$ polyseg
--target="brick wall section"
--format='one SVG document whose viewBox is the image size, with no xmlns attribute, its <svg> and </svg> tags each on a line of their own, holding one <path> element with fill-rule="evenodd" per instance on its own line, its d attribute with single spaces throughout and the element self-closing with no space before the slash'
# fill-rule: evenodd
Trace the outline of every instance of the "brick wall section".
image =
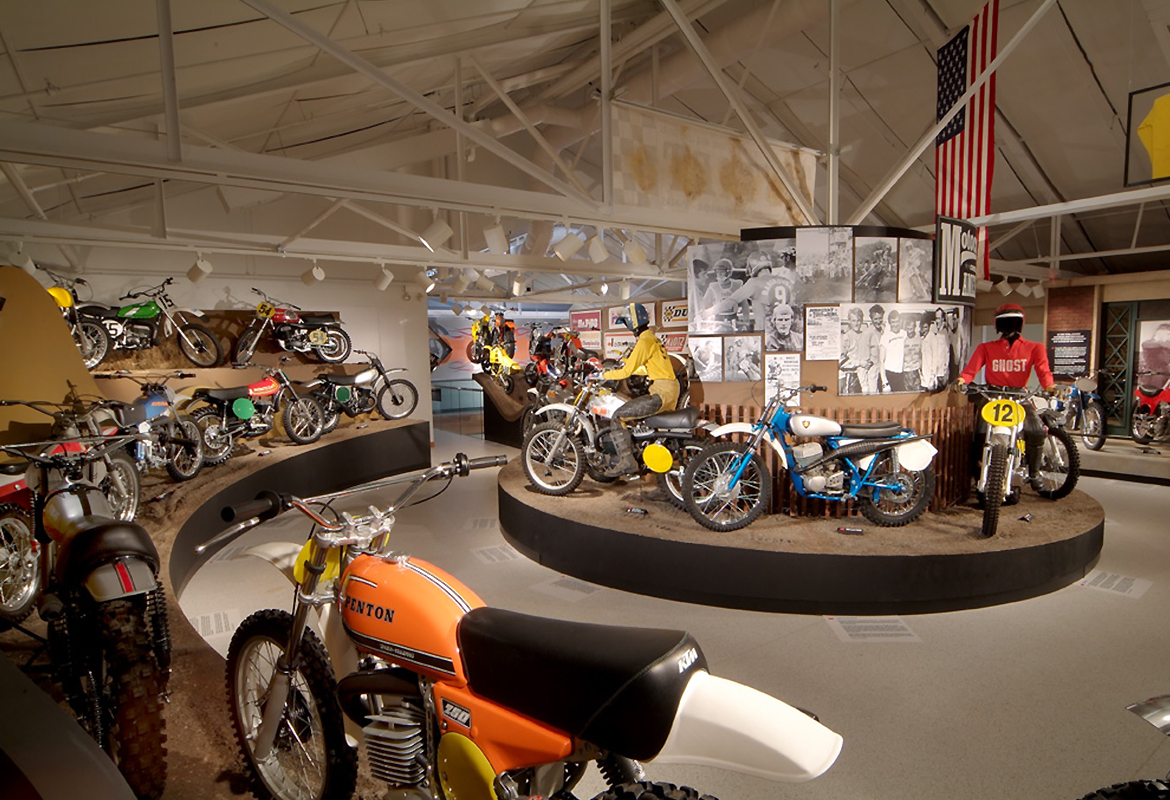
<svg viewBox="0 0 1170 800">
<path fill-rule="evenodd" d="M 1049 288 L 1048 295 L 1046 327 L 1048 331 L 1064 331 L 1089 330 L 1093 329 L 1094 303 L 1094 286 Z"/>
</svg>

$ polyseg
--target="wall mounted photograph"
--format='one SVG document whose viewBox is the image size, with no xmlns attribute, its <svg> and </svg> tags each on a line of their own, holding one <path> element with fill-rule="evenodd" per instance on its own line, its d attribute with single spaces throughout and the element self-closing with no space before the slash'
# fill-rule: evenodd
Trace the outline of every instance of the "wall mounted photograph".
<svg viewBox="0 0 1170 800">
<path fill-rule="evenodd" d="M 839 395 L 861 395 L 934 392 L 945 389 L 966 363 L 970 348 L 970 318 L 964 306 L 941 306 L 924 304 L 842 304 L 840 310 L 842 331 L 839 364 Z"/>
<path fill-rule="evenodd" d="M 761 337 L 757 335 L 725 336 L 724 349 L 724 380 L 728 382 L 758 382 L 762 376 L 762 356 Z"/>
<path fill-rule="evenodd" d="M 858 236 L 855 240 L 854 302 L 896 302 L 898 298 L 898 239 L 893 237 Z M 930 300 L 927 296 L 921 300 Z"/>
<path fill-rule="evenodd" d="M 723 378 L 723 338 L 716 336 L 691 336 L 688 341 L 691 356 L 692 378 L 705 382 L 721 382 Z"/>
</svg>

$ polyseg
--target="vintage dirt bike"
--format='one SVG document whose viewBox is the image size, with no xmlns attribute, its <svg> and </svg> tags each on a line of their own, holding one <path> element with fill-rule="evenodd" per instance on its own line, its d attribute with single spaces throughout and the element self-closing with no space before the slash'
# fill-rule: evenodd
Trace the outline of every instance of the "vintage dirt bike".
<svg viewBox="0 0 1170 800">
<path fill-rule="evenodd" d="M 1131 434 L 1135 443 L 1145 445 L 1156 439 L 1161 439 L 1170 434 L 1170 376 L 1159 387 L 1155 384 L 1151 385 L 1138 382 L 1134 392 L 1134 403 L 1132 413 Z M 1162 377 L 1164 373 L 1146 372 L 1139 372 L 1137 378 L 1154 375 Z"/>
<path fill-rule="evenodd" d="M 802 393 L 825 391 L 826 387 L 813 385 L 777 390 L 755 423 L 737 422 L 723 425 L 711 432 L 713 439 L 688 465 L 684 473 L 682 490 L 690 516 L 708 529 L 721 532 L 737 530 L 751 524 L 769 507 L 772 478 L 758 448 L 764 442 L 777 453 L 797 492 L 800 496 L 840 502 L 854 500 L 865 518 L 880 526 L 898 527 L 918 519 L 932 501 L 936 480 L 932 461 L 937 451 L 925 435 L 919 435 L 895 422 L 845 423 L 788 409 L 787 402 Z M 795 446 L 790 437 L 806 437 L 814 440 Z M 734 434 L 748 437 L 742 443 L 725 438 Z"/>
<path fill-rule="evenodd" d="M 255 318 L 237 339 L 232 356 L 233 364 L 244 364 L 249 362 L 264 334 L 271 329 L 274 340 L 282 350 L 303 353 L 311 351 L 318 360 L 327 363 L 342 363 L 349 357 L 352 347 L 350 336 L 341 326 L 340 321 L 327 314 L 301 314 L 298 306 L 271 298 L 254 286 L 251 291 L 261 297 L 262 301 L 257 305 Z"/>
<path fill-rule="evenodd" d="M 503 344 L 495 341 L 491 316 L 487 315 L 472 323 L 471 338 L 467 348 L 469 360 L 480 365 L 484 372 L 493 378 L 507 394 L 511 394 L 517 377 L 524 371 L 521 365 L 516 361 Z"/>
<path fill-rule="evenodd" d="M 1081 377 L 1068 387 L 1063 387 L 1058 397 L 1057 411 L 1063 414 L 1063 426 L 1068 430 L 1080 433 L 1082 442 L 1087 449 L 1097 451 L 1102 448 L 1106 440 L 1106 411 L 1101 398 L 1097 393 L 1098 377 Z"/>
<path fill-rule="evenodd" d="M 572 403 L 549 403 L 533 410 L 534 424 L 524 438 L 521 456 L 523 469 L 533 489 L 541 494 L 561 496 L 571 493 L 587 474 L 595 481 L 607 483 L 617 479 L 606 474 L 610 467 L 616 466 L 619 456 L 613 439 L 620 423 L 612 418 L 614 413 L 626 400 L 601 384 L 599 372 L 584 380 Z M 702 448 L 695 434 L 700 429 L 714 430 L 714 426 L 701 420 L 697 408 L 687 407 L 627 422 L 635 456 L 645 470 L 656 474 L 659 486 L 670 503 L 681 509 L 685 502 L 682 487 L 682 474 L 690 458 Z"/>
<path fill-rule="evenodd" d="M 34 602 L 49 628 L 40 653 L 47 653 L 54 677 L 79 722 L 110 756 L 138 798 L 159 798 L 164 791 L 166 772 L 164 705 L 171 655 L 164 594 L 158 578 L 160 558 L 149 534 L 140 526 L 115 519 L 101 489 L 87 478 L 103 468 L 101 457 L 104 449 L 125 447 L 125 437 L 39 442 L 0 448 L 27 461 L 26 480 L 34 496 L 32 540 L 36 545 L 35 583 L 25 588 L 29 611 Z"/>
<path fill-rule="evenodd" d="M 1042 391 L 991 386 L 984 384 L 965 384 L 963 392 L 981 395 L 986 401 L 977 420 L 977 437 L 982 438 L 980 465 L 976 479 L 976 497 L 983 510 L 981 533 L 984 537 L 994 536 L 997 530 L 1001 505 L 1013 505 L 1019 501 L 1021 486 L 1028 476 L 1023 430 L 1025 414 L 1023 403 L 1041 397 L 1046 406 L 1037 408 L 1038 417 L 1045 428 L 1045 437 L 1039 469 L 1043 487 L 1037 493 L 1042 497 L 1054 500 L 1065 497 L 1073 491 L 1079 478 L 1079 454 L 1070 434 L 1062 428 L 1062 415 L 1046 405 L 1047 399 Z"/>
<path fill-rule="evenodd" d="M 318 440 L 324 431 L 324 413 L 319 403 L 311 395 L 298 393 L 298 388 L 281 367 L 265 369 L 265 377 L 249 385 L 227 388 L 198 388 L 192 394 L 192 403 L 205 403 L 189 413 L 200 431 L 203 443 L 203 458 L 205 466 L 214 466 L 225 462 L 231 455 L 238 440 L 244 438 L 257 438 L 273 430 L 278 414 L 282 414 L 285 431 L 295 444 L 309 444 Z"/>
<path fill-rule="evenodd" d="M 178 309 L 166 290 L 175 278 L 168 278 L 159 285 L 123 295 L 122 300 L 148 298 L 144 301 L 118 307 L 108 307 L 98 304 L 85 304 L 78 308 L 79 318 L 99 321 L 106 329 L 114 349 L 141 350 L 157 346 L 161 337 L 175 335 L 180 351 L 192 363 L 200 367 L 214 367 L 221 361 L 222 353 L 218 338 L 205 325 L 187 320 L 187 315 L 203 316 L 202 312 L 194 309 Z"/>
<path fill-rule="evenodd" d="M 78 309 L 82 302 L 77 291 L 78 286 L 88 287 L 88 283 L 82 278 L 68 278 L 45 268 L 38 266 L 55 284 L 47 289 L 60 309 L 81 354 L 85 367 L 91 370 L 100 364 L 107 356 L 111 346 L 110 336 L 104 325 L 92 317 L 79 314 Z"/>
<path fill-rule="evenodd" d="M 365 350 L 353 350 L 354 353 L 366 356 L 369 367 L 352 375 L 320 373 L 314 379 L 303 384 L 320 404 L 324 414 L 324 433 L 329 433 L 338 425 L 342 412 L 351 418 L 376 410 L 389 421 L 408 417 L 417 406 L 418 394 L 416 387 L 406 378 L 390 378 L 393 373 L 406 372 L 405 368 L 386 369 L 378 356 Z"/>
<path fill-rule="evenodd" d="M 1158 779 L 1146 779 L 1130 781 L 1099 789 L 1084 796 L 1081 800 L 1164 800 L 1170 796 L 1170 772 L 1165 777 Z M 1138 716 L 1165 735 L 1170 736 L 1170 695 L 1160 695 L 1127 706 L 1127 710 Z"/>
<path fill-rule="evenodd" d="M 709 674 L 700 646 L 686 632 L 617 627 L 547 619 L 489 607 L 457 579 L 425 561 L 389 551 L 394 515 L 424 483 L 503 464 L 504 457 L 471 459 L 461 455 L 424 473 L 385 511 L 372 507 L 361 517 L 310 508 L 365 489 L 303 500 L 271 492 L 224 511 L 225 522 L 241 521 L 200 547 L 202 551 L 292 507 L 314 521 L 307 544 L 269 543 L 248 551 L 275 564 L 297 586 L 292 614 L 275 610 L 257 611 L 239 626 L 228 650 L 227 679 L 230 713 L 254 792 L 259 798 L 341 800 L 354 793 L 359 741 L 363 741 L 373 777 L 410 797 L 509 800 L 543 797 L 574 800 L 573 789 L 592 760 L 611 788 L 597 798 L 699 800 L 693 788 L 644 783 L 640 760 L 711 765 L 778 781 L 810 780 L 830 768 L 840 751 L 842 738 L 805 713 L 761 692 Z M 316 608 L 325 644 L 314 633 L 309 615 Z"/>
<path fill-rule="evenodd" d="M 22 405 L 52 418 L 51 435 L 54 439 L 99 442 L 109 438 L 130 445 L 143 436 L 138 434 L 126 435 L 120 429 L 113 415 L 115 410 L 124 404 L 111 400 L 56 403 L 45 401 L 24 401 L 0 400 L 0 406 Z M 86 461 L 87 469 L 86 479 L 102 490 L 115 518 L 129 522 L 136 517 L 140 500 L 141 484 L 134 460 L 125 447 L 101 448 L 98 458 L 102 467 L 92 465 L 93 459 Z M 6 492 L 0 487 L 0 501 L 4 501 Z M 31 499 L 22 504 L 31 510 Z"/>
<path fill-rule="evenodd" d="M 165 469 L 172 479 L 178 482 L 193 479 L 203 468 L 203 443 L 200 429 L 190 417 L 179 412 L 176 406 L 177 395 L 167 384 L 169 380 L 195 377 L 194 373 L 179 372 L 162 375 L 136 377 L 123 370 L 104 376 L 129 380 L 140 386 L 141 394 L 133 402 L 112 408 L 120 433 L 136 433 L 143 434 L 127 447 L 141 474 L 153 469 Z"/>
</svg>

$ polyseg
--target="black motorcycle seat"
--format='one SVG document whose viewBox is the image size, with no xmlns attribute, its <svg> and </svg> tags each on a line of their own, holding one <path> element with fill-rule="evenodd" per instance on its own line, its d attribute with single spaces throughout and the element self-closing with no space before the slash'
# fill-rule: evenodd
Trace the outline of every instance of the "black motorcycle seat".
<svg viewBox="0 0 1170 800">
<path fill-rule="evenodd" d="M 699 418 L 699 411 L 691 406 L 682 409 L 653 415 L 644 419 L 644 423 L 652 428 L 690 429 L 695 426 Z"/>
<path fill-rule="evenodd" d="M 317 376 L 319 379 L 327 381 L 335 385 L 350 386 L 358 384 L 357 374 L 350 375 L 344 374 L 334 374 L 322 373 Z"/>
<path fill-rule="evenodd" d="M 300 314 L 300 323 L 306 325 L 333 325 L 337 324 L 337 320 L 333 315 L 327 314 Z"/>
<path fill-rule="evenodd" d="M 79 315 L 104 319 L 117 318 L 120 308 L 112 308 L 92 306 L 87 306 L 79 309 Z"/>
<path fill-rule="evenodd" d="M 1149 398 L 1155 398 L 1164 390 L 1160 387 L 1156 388 L 1150 388 L 1142 386 L 1137 386 L 1142 396 Z"/>
<path fill-rule="evenodd" d="M 193 394 L 193 398 L 197 399 L 201 397 L 205 397 L 221 401 L 229 401 L 250 396 L 248 386 L 239 386 L 241 387 L 221 388 L 204 388 L 196 389 Z"/>
<path fill-rule="evenodd" d="M 58 581 L 65 585 L 79 585 L 95 567 L 125 556 L 139 557 L 147 562 L 156 576 L 159 568 L 159 555 L 147 531 L 139 525 L 100 517 L 88 517 L 92 524 L 68 540 L 61 550 L 56 566 Z"/>
<path fill-rule="evenodd" d="M 882 422 L 862 423 L 842 422 L 842 436 L 861 439 L 872 438 L 883 438 L 895 436 L 902 431 L 902 426 L 896 422 Z"/>
<path fill-rule="evenodd" d="M 667 740 L 685 687 L 696 670 L 706 669 L 706 660 L 694 639 L 687 632 L 622 627 L 548 619 L 482 606 L 463 616 L 456 631 L 470 688 L 477 694 L 615 753 L 641 761 L 655 757 Z"/>
</svg>

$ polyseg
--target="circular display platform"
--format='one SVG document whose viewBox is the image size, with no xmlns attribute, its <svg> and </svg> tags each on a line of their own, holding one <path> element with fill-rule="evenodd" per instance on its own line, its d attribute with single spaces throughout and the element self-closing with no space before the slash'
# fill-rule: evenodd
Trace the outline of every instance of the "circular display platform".
<svg viewBox="0 0 1170 800">
<path fill-rule="evenodd" d="M 1026 489 L 1019 504 L 1002 508 L 998 535 L 986 540 L 979 535 L 982 512 L 971 503 L 928 514 L 901 529 L 877 527 L 860 516 L 833 518 L 792 518 L 785 515 L 766 516 L 743 530 L 722 534 L 709 531 L 661 498 L 653 483 L 600 485 L 587 480 L 567 497 L 548 497 L 532 491 L 517 460 L 499 472 L 499 517 L 504 536 L 523 554 L 547 567 L 590 582 L 645 595 L 725 607 L 793 613 L 852 615 L 931 613 L 1000 604 L 1048 593 L 1081 579 L 1096 559 L 1103 543 L 1104 513 L 1099 503 L 1078 490 L 1060 501 L 1045 500 Z M 628 508 L 645 509 L 646 515 L 628 512 Z"/>
</svg>

